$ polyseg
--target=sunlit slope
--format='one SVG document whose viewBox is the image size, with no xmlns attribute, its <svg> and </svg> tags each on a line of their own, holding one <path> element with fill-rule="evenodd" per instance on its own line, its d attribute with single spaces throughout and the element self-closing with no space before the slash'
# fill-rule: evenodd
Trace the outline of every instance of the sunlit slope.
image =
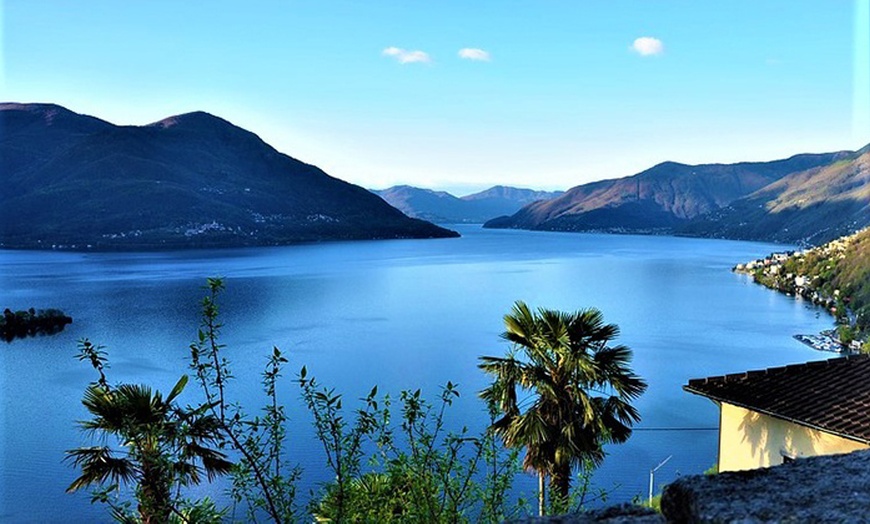
<svg viewBox="0 0 870 524">
<path fill-rule="evenodd" d="M 827 165 L 791 174 L 740 200 L 687 226 L 683 231 L 688 234 L 744 239 L 756 239 L 817 244 L 853 232 L 870 224 L 870 146 Z"/>
<path fill-rule="evenodd" d="M 667 162 L 630 177 L 596 182 L 575 187 L 560 197 L 544 202 L 530 204 L 514 214 L 489 221 L 485 227 L 565 231 L 593 231 L 670 234 L 787 242 L 818 243 L 853 232 L 870 223 L 870 146 L 855 152 L 844 151 L 824 154 L 802 154 L 783 160 L 755 163 L 688 165 Z"/>
</svg>

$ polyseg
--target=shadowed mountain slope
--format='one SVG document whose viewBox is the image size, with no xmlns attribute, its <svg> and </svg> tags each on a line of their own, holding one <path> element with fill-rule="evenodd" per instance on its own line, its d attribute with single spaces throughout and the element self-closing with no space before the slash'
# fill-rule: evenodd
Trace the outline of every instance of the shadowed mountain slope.
<svg viewBox="0 0 870 524">
<path fill-rule="evenodd" d="M 171 117 L 147 126 L 117 126 L 49 104 L 0 104 L 0 187 L 0 247 L 51 248 L 137 249 L 271 245 L 323 240 L 450 237 L 456 233 L 419 220 L 408 218 L 364 189 L 331 177 L 318 168 L 280 153 L 252 133 L 208 113 L 198 112 Z"/>
</svg>

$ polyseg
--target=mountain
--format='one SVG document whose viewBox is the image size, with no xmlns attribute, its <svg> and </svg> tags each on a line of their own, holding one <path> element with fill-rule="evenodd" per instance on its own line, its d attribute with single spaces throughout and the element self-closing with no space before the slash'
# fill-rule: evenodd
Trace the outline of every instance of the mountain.
<svg viewBox="0 0 870 524">
<path fill-rule="evenodd" d="M 400 185 L 381 190 L 372 190 L 372 192 L 397 209 L 409 216 L 438 223 L 450 223 L 473 222 L 475 220 L 467 220 L 468 212 L 466 202 L 446 192 L 436 191 L 405 185 Z"/>
<path fill-rule="evenodd" d="M 457 233 L 406 216 L 362 188 L 334 178 L 317 168 L 278 152 L 254 134 L 208 113 L 198 112 L 171 117 L 146 126 L 119 126 L 51 104 L 5 104 L 0 105 L 0 247 L 12 248 L 137 249 L 271 245 L 320 240 L 457 237 Z"/>
<path fill-rule="evenodd" d="M 512 216 L 497 218 L 486 223 L 484 227 L 568 231 L 604 231 L 619 232 L 689 234 L 701 236 L 715 236 L 712 225 L 706 217 L 710 217 L 738 201 L 763 190 L 791 175 L 820 171 L 824 168 L 854 159 L 857 153 L 845 151 L 833 153 L 797 155 L 787 159 L 768 162 L 748 162 L 733 164 L 686 165 L 673 162 L 665 162 L 633 176 L 590 183 L 572 188 L 560 197 L 544 202 L 537 202 L 526 206 Z M 745 238 L 768 239 L 769 230 L 755 232 Z"/>
<path fill-rule="evenodd" d="M 390 204 L 410 216 L 440 223 L 483 223 L 491 218 L 515 212 L 525 205 L 538 200 L 554 198 L 563 192 L 551 192 L 501 186 L 495 186 L 484 191 L 462 197 L 457 197 L 446 192 L 401 185 L 382 190 L 373 190 L 374 193 L 380 196 Z"/>
<path fill-rule="evenodd" d="M 461 197 L 463 201 L 474 203 L 475 207 L 481 215 L 487 219 L 514 213 L 524 206 L 537 201 L 553 199 L 562 195 L 564 191 L 542 191 L 504 186 L 495 186 L 481 192 Z"/>
<path fill-rule="evenodd" d="M 818 244 L 870 225 L 870 145 L 826 165 L 790 174 L 765 187 L 718 210 L 693 220 L 680 229 L 680 233 L 691 235 L 743 239 L 760 239 L 791 243 Z"/>
</svg>

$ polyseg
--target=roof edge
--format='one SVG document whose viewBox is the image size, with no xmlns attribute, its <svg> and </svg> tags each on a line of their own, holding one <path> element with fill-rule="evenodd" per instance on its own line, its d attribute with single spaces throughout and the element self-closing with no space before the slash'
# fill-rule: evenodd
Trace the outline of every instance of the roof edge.
<svg viewBox="0 0 870 524">
<path fill-rule="evenodd" d="M 722 403 L 728 404 L 771 417 L 780 420 L 823 432 L 870 446 L 870 438 L 864 438 L 853 435 L 846 434 L 841 432 L 789 417 L 766 410 L 751 406 L 747 404 L 723 398 L 698 390 L 691 388 L 688 384 L 681 388 L 687 392 L 701 396 L 720 403 L 720 411 Z M 721 423 L 718 431 L 721 431 Z"/>
</svg>

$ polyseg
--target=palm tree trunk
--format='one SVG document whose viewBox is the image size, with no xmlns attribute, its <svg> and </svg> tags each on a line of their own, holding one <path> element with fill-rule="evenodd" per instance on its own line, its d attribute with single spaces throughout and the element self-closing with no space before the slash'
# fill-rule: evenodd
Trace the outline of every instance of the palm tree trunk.
<svg viewBox="0 0 870 524">
<path fill-rule="evenodd" d="M 553 470 L 550 482 L 553 497 L 558 497 L 559 504 L 565 504 L 568 500 L 570 491 L 571 475 L 571 471 L 570 464 L 567 463 L 563 464 L 556 464 L 553 466 Z"/>
<path fill-rule="evenodd" d="M 545 481 L 544 479 L 545 475 L 543 471 L 539 471 L 539 491 L 538 495 L 539 509 L 539 516 L 545 516 Z"/>
<path fill-rule="evenodd" d="M 146 459 L 142 462 L 143 469 L 142 476 L 138 488 L 137 496 L 139 503 L 138 508 L 143 524 L 162 524 L 168 522 L 171 512 L 171 505 L 170 501 L 171 495 L 166 470 L 160 463 L 156 464 L 150 460 Z"/>
</svg>

